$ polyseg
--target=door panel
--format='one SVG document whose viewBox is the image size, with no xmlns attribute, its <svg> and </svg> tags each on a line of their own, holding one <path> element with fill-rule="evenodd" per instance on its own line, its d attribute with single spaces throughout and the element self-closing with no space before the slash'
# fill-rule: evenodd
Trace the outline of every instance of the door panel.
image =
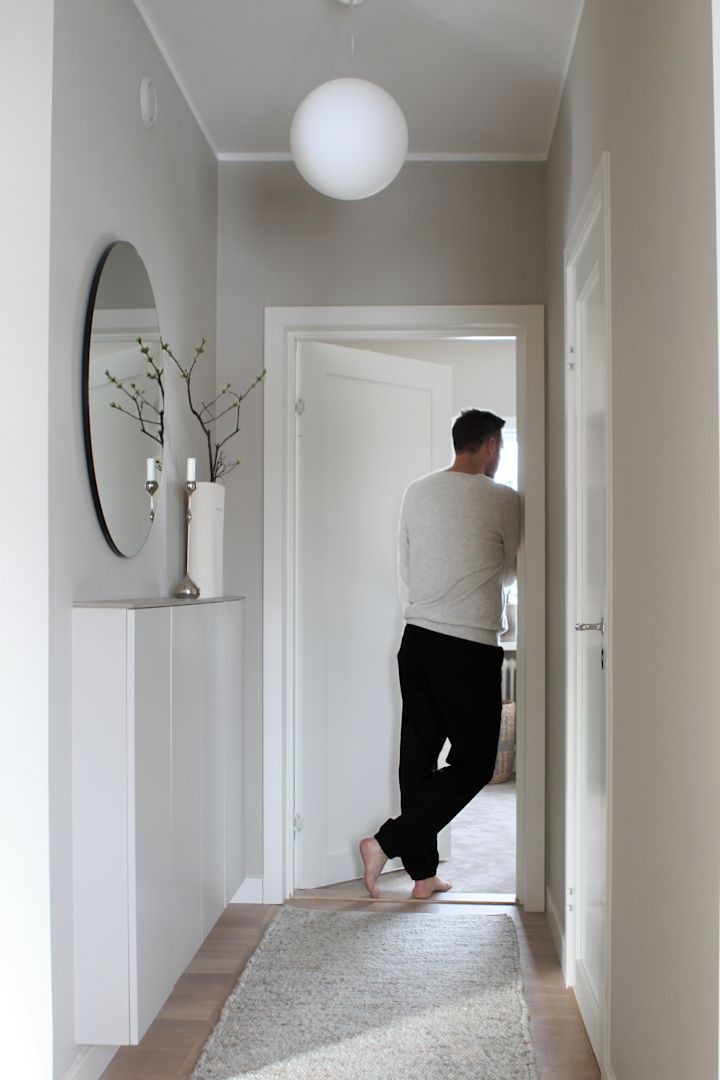
<svg viewBox="0 0 720 1080">
<path fill-rule="evenodd" d="M 168 898 L 175 895 L 171 858 L 172 842 L 172 780 L 170 764 L 172 733 L 171 706 L 171 637 L 169 608 L 127 612 L 131 628 L 131 660 L 134 676 L 131 680 L 133 721 L 130 726 L 134 741 L 131 774 L 134 779 L 134 796 L 129 807 L 135 858 L 130 877 L 135 883 L 137 907 L 134 922 L 136 937 L 129 950 L 130 964 L 137 960 L 137 971 L 130 975 L 131 999 L 137 987 L 137 998 L 131 1007 L 131 1042 L 139 1042 L 162 1005 L 177 976 L 172 924 L 168 916 Z"/>
<path fill-rule="evenodd" d="M 172 793 L 173 799 L 173 825 L 172 848 L 175 885 L 172 915 L 177 937 L 177 956 L 192 956 L 202 940 L 202 884 L 198 869 L 202 864 L 203 807 L 202 798 L 202 718 L 205 714 L 205 675 L 204 658 L 198 650 L 198 641 L 206 641 L 206 606 L 192 608 L 172 607 L 173 663 Z"/>
<path fill-rule="evenodd" d="M 600 1001 L 603 983 L 605 908 L 605 819 L 606 813 L 604 636 L 596 630 L 579 634 L 580 710 L 581 732 L 580 761 L 582 808 L 579 849 L 581 890 L 579 894 L 578 955 L 596 1000 Z M 595 264 L 579 300 L 578 323 L 582 370 L 581 374 L 580 433 L 582 550 L 580 589 L 582 622 L 599 623 L 605 616 L 606 519 L 607 486 L 605 472 L 605 424 L 604 303 L 599 268 Z"/>
<path fill-rule="evenodd" d="M 602 1060 L 604 1022 L 607 877 L 607 806 L 606 655 L 608 495 L 607 460 L 607 303 L 603 206 L 599 208 L 587 228 L 569 271 L 569 301 L 575 353 L 574 393 L 571 408 L 576 458 L 574 561 L 575 565 L 574 599 L 575 649 L 570 658 L 575 678 L 573 783 L 574 787 L 574 848 L 572 859 L 575 902 L 570 910 L 574 923 L 574 943 L 571 961 L 578 1004 L 598 1060 Z"/>
<path fill-rule="evenodd" d="M 399 811 L 397 772 L 401 704 L 397 678 L 396 655 L 403 627 L 396 577 L 397 532 L 402 495 L 409 482 L 450 462 L 450 369 L 444 366 L 317 343 L 304 343 L 298 360 L 299 392 L 305 406 L 298 424 L 297 698 L 298 702 L 296 804 L 302 827 L 296 836 L 296 887 L 308 888 L 361 876 L 356 842 Z"/>
<path fill-rule="evenodd" d="M 230 904 L 246 876 L 245 867 L 244 756 L 243 673 L 244 654 L 243 637 L 244 610 L 242 601 L 219 605 L 224 611 L 221 636 L 217 643 L 218 652 L 216 686 L 220 692 L 215 694 L 216 705 L 222 718 L 224 732 L 225 754 L 225 902 Z"/>
<path fill-rule="evenodd" d="M 226 854 L 226 786 L 221 780 L 225 775 L 230 750 L 225 713 L 232 683 L 225 680 L 224 650 L 230 642 L 235 643 L 238 639 L 228 632 L 228 621 L 231 609 L 238 605 L 227 603 L 204 605 L 205 634 L 199 648 L 203 650 L 206 676 L 202 710 L 196 720 L 201 730 L 202 794 L 202 908 L 201 934 L 203 939 L 207 936 L 222 912 L 226 902 L 225 864 Z"/>
</svg>

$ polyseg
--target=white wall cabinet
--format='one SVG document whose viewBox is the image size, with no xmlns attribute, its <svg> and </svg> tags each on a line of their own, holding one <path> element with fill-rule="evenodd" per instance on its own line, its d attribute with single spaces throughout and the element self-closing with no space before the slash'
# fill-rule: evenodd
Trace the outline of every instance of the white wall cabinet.
<svg viewBox="0 0 720 1080">
<path fill-rule="evenodd" d="M 206 602 L 143 601 L 136 604 L 78 605 L 73 611 L 73 729 L 74 913 L 76 1037 L 78 1043 L 119 1045 L 138 1042 L 163 1004 L 176 981 L 243 880 L 242 759 L 242 601 L 226 599 Z"/>
</svg>

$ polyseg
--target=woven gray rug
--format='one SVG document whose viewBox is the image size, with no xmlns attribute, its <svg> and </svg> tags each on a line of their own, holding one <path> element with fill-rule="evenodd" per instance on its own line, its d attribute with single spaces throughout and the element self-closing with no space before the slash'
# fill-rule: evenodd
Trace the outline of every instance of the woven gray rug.
<svg viewBox="0 0 720 1080">
<path fill-rule="evenodd" d="M 522 996 L 515 926 L 509 916 L 474 913 L 452 918 L 444 914 L 310 910 L 284 907 L 243 972 L 192 1076 L 192 1080 L 537 1080 L 526 1009 Z"/>
</svg>

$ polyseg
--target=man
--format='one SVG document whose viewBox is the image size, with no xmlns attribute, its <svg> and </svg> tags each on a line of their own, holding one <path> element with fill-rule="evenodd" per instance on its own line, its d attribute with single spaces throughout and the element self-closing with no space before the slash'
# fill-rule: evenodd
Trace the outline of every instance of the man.
<svg viewBox="0 0 720 1080">
<path fill-rule="evenodd" d="M 499 462 L 505 421 L 491 413 L 473 409 L 462 412 L 453 425 L 454 462 L 447 470 L 435 472 L 409 485 L 402 504 L 399 538 L 399 573 L 409 595 L 404 610 L 406 625 L 398 657 L 403 705 L 399 773 L 401 800 L 401 816 L 386 821 L 375 835 L 360 841 L 366 889 L 377 898 L 377 880 L 388 858 L 399 856 L 414 882 L 413 897 L 423 899 L 452 886 L 438 877 L 437 834 L 493 777 L 502 709 L 501 680 L 503 651 L 498 642 L 503 620 L 503 587 L 514 581 L 520 530 L 520 498 L 514 490 L 493 481 Z M 447 737 L 452 745 L 445 768 L 437 769 L 438 758 Z"/>
</svg>

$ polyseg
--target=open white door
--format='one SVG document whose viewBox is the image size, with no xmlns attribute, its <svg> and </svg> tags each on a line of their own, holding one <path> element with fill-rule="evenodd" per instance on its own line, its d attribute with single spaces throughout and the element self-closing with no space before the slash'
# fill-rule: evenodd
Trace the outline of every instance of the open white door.
<svg viewBox="0 0 720 1080">
<path fill-rule="evenodd" d="M 606 234 L 607 197 L 602 168 L 580 219 L 575 243 L 569 247 L 567 261 L 567 323 L 570 357 L 567 386 L 568 428 L 568 538 L 569 554 L 568 655 L 569 683 L 568 706 L 568 981 L 574 986 L 576 998 L 598 1061 L 603 1062 L 605 1007 L 608 875 L 607 862 L 608 794 L 608 696 L 606 684 L 608 658 L 608 409 L 608 315 L 609 297 Z"/>
<path fill-rule="evenodd" d="M 451 369 L 445 366 L 306 340 L 298 345 L 296 427 L 297 452 L 296 665 L 295 887 L 312 888 L 362 876 L 356 844 L 362 836 L 374 833 L 385 819 L 400 813 L 397 771 L 401 706 L 395 662 L 403 627 L 396 577 L 396 545 L 401 498 L 410 481 L 451 463 Z M 442 858 L 449 856 L 449 836 L 446 829 L 439 844 Z"/>
</svg>

